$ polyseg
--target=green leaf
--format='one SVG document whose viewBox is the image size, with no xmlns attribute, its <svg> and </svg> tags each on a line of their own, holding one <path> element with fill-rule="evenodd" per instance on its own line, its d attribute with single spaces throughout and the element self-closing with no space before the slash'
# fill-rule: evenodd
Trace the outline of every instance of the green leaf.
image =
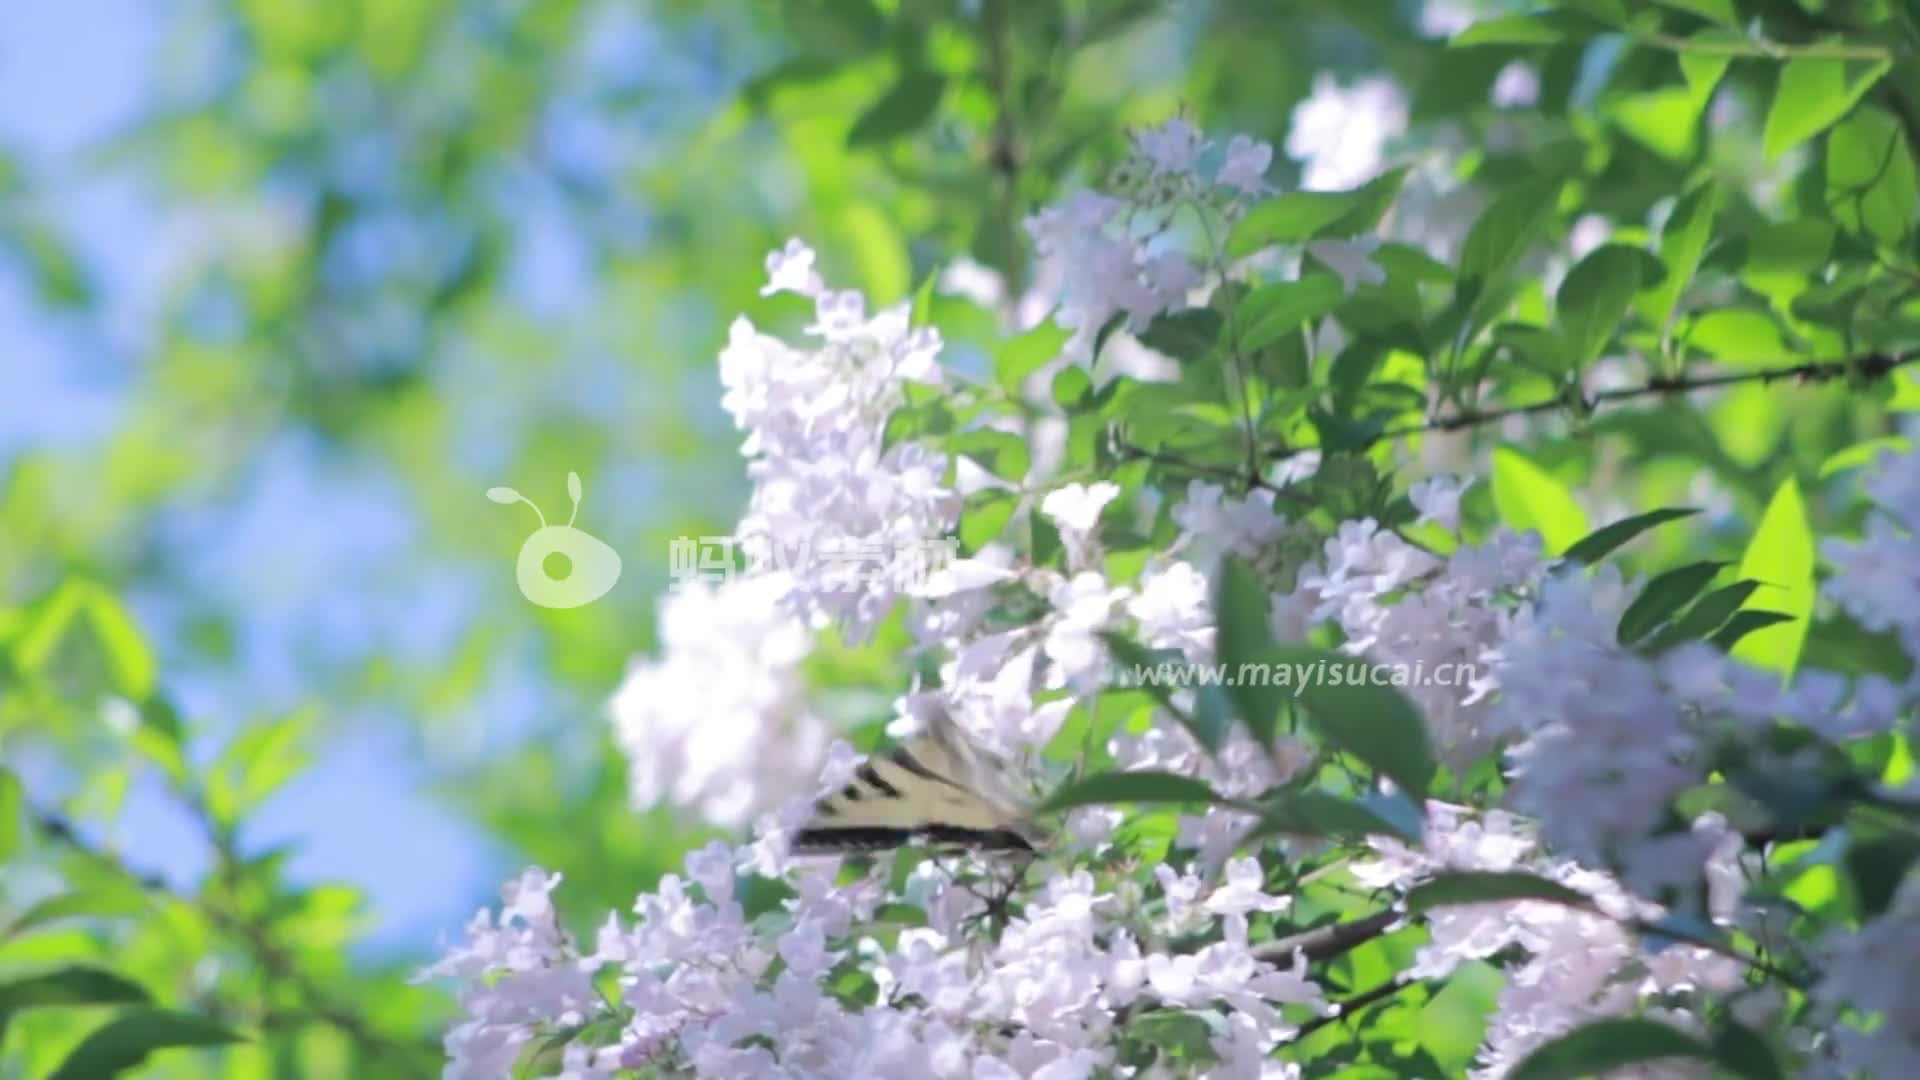
<svg viewBox="0 0 1920 1080">
<path fill-rule="evenodd" d="M 11 770 L 0 766 L 0 863 L 10 859 L 20 848 L 25 831 L 25 802 L 23 788 L 20 782 Z"/>
<path fill-rule="evenodd" d="M 0 247 L 14 248 L 31 271 L 38 298 L 51 308 L 77 308 L 91 303 L 96 291 L 85 265 L 57 231 L 39 222 L 22 220 L 15 214 L 0 220 Z"/>
<path fill-rule="evenodd" d="M 108 686 L 115 693 L 139 705 L 153 690 L 156 667 L 153 656 L 132 618 L 112 592 L 95 581 L 70 577 L 38 605 L 14 648 L 15 659 L 24 671 L 43 671 L 71 632 L 82 625 L 89 630 L 104 656 Z"/>
<path fill-rule="evenodd" d="M 1888 453 L 1909 453 L 1912 447 L 1910 440 L 1897 436 L 1882 436 L 1865 440 L 1835 452 L 1824 461 L 1818 471 L 1819 478 L 1824 480 L 1837 473 L 1873 464 L 1882 455 Z"/>
<path fill-rule="evenodd" d="M 1056 404 L 1069 413 L 1081 412 L 1086 405 L 1092 389 L 1091 379 L 1086 370 L 1078 365 L 1069 365 L 1060 369 L 1054 377 L 1051 387 L 1051 395 Z"/>
<path fill-rule="evenodd" d="M 1021 392 L 1027 377 L 1058 355 L 1071 333 L 1048 320 L 1005 343 L 997 354 L 994 365 L 995 379 L 1009 392 L 1017 395 Z"/>
<path fill-rule="evenodd" d="M 1767 313 L 1753 309 L 1729 307 L 1707 312 L 1693 322 L 1687 336 L 1687 344 L 1729 364 L 1750 367 L 1767 367 L 1792 362 L 1799 358 L 1800 352 L 1787 344 L 1776 321 Z"/>
<path fill-rule="evenodd" d="M 131 733 L 130 742 L 137 751 L 158 765 L 173 780 L 183 782 L 187 779 L 187 765 L 183 750 L 184 729 L 175 706 L 165 696 L 156 694 L 140 705 L 140 725 Z"/>
<path fill-rule="evenodd" d="M 1706 104 L 1706 100 L 1688 87 L 1669 86 L 1617 98 L 1603 107 L 1604 113 L 1629 135 L 1660 155 L 1678 163 L 1689 161 L 1694 153 L 1699 116 Z"/>
<path fill-rule="evenodd" d="M 945 79 L 939 74 L 919 69 L 911 69 L 902 73 L 898 81 L 857 119 L 848 134 L 847 146 L 855 147 L 888 141 L 916 130 L 932 118 L 938 107 L 945 85 Z"/>
<path fill-rule="evenodd" d="M 1263 348 L 1285 335 L 1299 332 L 1303 323 L 1322 316 L 1339 306 L 1346 296 L 1341 280 L 1334 274 L 1323 271 L 1309 271 L 1296 280 L 1275 282 L 1261 287 L 1246 297 L 1234 312 L 1231 325 L 1236 328 L 1237 339 L 1229 338 L 1244 352 L 1252 352 Z"/>
<path fill-rule="evenodd" d="M 1592 908 L 1591 899 L 1583 893 L 1549 879 L 1525 872 L 1463 871 L 1447 871 L 1439 874 L 1410 890 L 1406 896 L 1407 909 L 1413 913 L 1424 913 L 1440 907 L 1524 901 L 1544 901 L 1584 909 Z"/>
<path fill-rule="evenodd" d="M 1400 168 L 1388 171 L 1356 189 L 1335 192 L 1301 191 L 1278 194 L 1260 202 L 1235 226 L 1228 240 L 1228 254 L 1239 259 L 1271 246 L 1299 244 L 1325 236 L 1350 237 L 1371 231 L 1397 196 L 1408 169 Z"/>
<path fill-rule="evenodd" d="M 1470 339 L 1487 320 L 1503 293 L 1499 287 L 1553 219 L 1563 185 L 1562 177 L 1548 175 L 1523 182 L 1492 201 L 1476 220 L 1463 243 L 1455 305 L 1463 321 L 1463 333 Z"/>
<path fill-rule="evenodd" d="M 311 751 L 304 745 L 319 713 L 309 706 L 274 721 L 252 725 L 246 728 L 221 751 L 207 775 L 207 804 L 217 823 L 233 824 L 253 810 L 311 761 Z"/>
<path fill-rule="evenodd" d="M 1765 122 L 1763 141 L 1767 159 L 1776 160 L 1788 149 L 1819 134 L 1846 115 L 1892 65 L 1887 58 L 1855 66 L 1850 74 L 1848 61 L 1804 58 L 1789 59 L 1781 69 L 1774 97 Z"/>
<path fill-rule="evenodd" d="M 1657 0 L 1666 6 L 1696 14 L 1720 25 L 1736 29 L 1740 26 L 1739 19 L 1731 0 Z"/>
<path fill-rule="evenodd" d="M 1536 371 L 1561 372 L 1569 368 L 1564 338 L 1546 327 L 1514 322 L 1502 322 L 1492 329 L 1491 338 L 1495 345 L 1506 350 L 1515 357 L 1531 365 Z"/>
<path fill-rule="evenodd" d="M 1908 872 L 1920 858 L 1920 836 L 1897 834 L 1855 841 L 1848 845 L 1844 857 L 1844 863 L 1858 895 L 1864 917 L 1877 916 L 1889 907 Z"/>
<path fill-rule="evenodd" d="M 1498 447 L 1493 453 L 1492 492 L 1496 509 L 1503 521 L 1516 532 L 1535 531 L 1542 536 L 1548 555 L 1559 555 L 1569 550 L 1574 542 L 1591 530 L 1587 515 L 1558 481 L 1518 451 L 1508 447 Z"/>
<path fill-rule="evenodd" d="M 1570 363 L 1578 370 L 1597 358 L 1621 326 L 1635 293 L 1641 288 L 1647 255 L 1641 250 L 1617 244 L 1605 244 L 1591 252 L 1570 270 L 1556 294 L 1556 308 Z"/>
<path fill-rule="evenodd" d="M 102 886 L 85 890 L 54 894 L 32 905 L 0 933 L 0 938 L 12 937 L 50 923 L 69 918 L 116 917 L 138 914 L 146 909 L 146 898 L 137 888 Z"/>
<path fill-rule="evenodd" d="M 76 1047 L 48 1080 L 102 1080 L 143 1064 L 153 1051 L 174 1048 L 219 1046 L 244 1041 L 240 1035 L 208 1019 L 191 1014 L 155 1008 L 131 1008 L 91 1033 Z"/>
<path fill-rule="evenodd" d="M 1752 633 L 1768 627 L 1795 621 L 1795 616 L 1777 612 L 1749 608 L 1738 611 L 1713 635 L 1712 642 L 1724 652 L 1732 652 L 1737 644 Z"/>
<path fill-rule="evenodd" d="M 86 608 L 90 625 L 104 648 L 109 662 L 115 693 L 137 704 L 145 700 L 153 691 L 157 666 L 152 654 L 136 624 L 115 595 L 104 587 L 96 584 L 88 591 Z"/>
<path fill-rule="evenodd" d="M 1634 1019 L 1612 1019 L 1593 1022 L 1552 1040 L 1535 1050 L 1509 1074 L 1511 1080 L 1570 1080 L 1603 1075 L 1626 1066 L 1670 1058 L 1712 1059 L 1712 1050 L 1707 1044 L 1670 1026 L 1650 1020 Z"/>
<path fill-rule="evenodd" d="M 1653 643 L 1652 648 L 1660 652 L 1682 642 L 1707 639 L 1723 626 L 1759 586 L 1759 582 L 1741 581 L 1712 591 L 1703 596 L 1665 630 Z"/>
<path fill-rule="evenodd" d="M 1424 723 L 1417 709 L 1388 681 L 1381 678 L 1383 670 L 1363 659 L 1327 650 L 1297 647 L 1283 647 L 1269 651 L 1270 664 L 1289 665 L 1289 671 L 1302 672 L 1311 666 L 1319 675 L 1293 680 L 1296 697 L 1305 705 L 1310 726 L 1331 746 L 1354 757 L 1390 779 L 1411 798 L 1423 800 L 1435 768 Z"/>
<path fill-rule="evenodd" d="M 1160 681 L 1135 676 L 1126 680 L 1127 684 L 1142 690 L 1179 719 L 1201 745 L 1211 752 L 1217 751 L 1229 735 L 1232 714 L 1219 687 L 1206 683 L 1194 685 L 1195 707 L 1190 711 L 1178 708 L 1171 697 L 1175 687 Z M 1100 635 L 1116 660 L 1137 672 L 1154 669 L 1173 670 L 1186 667 L 1184 655 L 1171 651 L 1154 653 L 1123 634 L 1107 632 Z"/>
<path fill-rule="evenodd" d="M 26 1009 L 52 1006 L 144 1003 L 150 999 L 144 987 L 110 971 L 91 966 L 78 965 L 16 978 L 0 985 L 0 1031 L 4 1031 L 13 1014 Z"/>
<path fill-rule="evenodd" d="M 1265 678 L 1241 678 L 1259 671 L 1271 644 L 1268 626 L 1271 592 L 1249 566 L 1238 557 L 1228 556 L 1222 560 L 1215 584 L 1213 599 L 1217 631 L 1216 650 L 1224 672 L 1230 677 L 1225 690 L 1240 720 L 1260 746 L 1272 746 L 1278 724 L 1278 714 L 1283 701 L 1282 690 Z"/>
<path fill-rule="evenodd" d="M 1712 233 L 1712 224 L 1719 207 L 1719 187 L 1709 182 L 1697 187 L 1679 200 L 1663 226 L 1660 242 L 1659 257 L 1666 271 L 1662 280 L 1647 286 L 1645 308 L 1646 320 L 1664 334 L 1680 298 L 1694 277 Z"/>
<path fill-rule="evenodd" d="M 1514 15 L 1485 20 L 1473 24 L 1449 40 L 1449 47 L 1466 47 L 1496 45 L 1544 45 L 1583 40 L 1594 35 L 1600 29 L 1584 18 L 1568 12 L 1547 12 L 1536 14 Z"/>
<path fill-rule="evenodd" d="M 1711 96 L 1731 64 L 1733 57 L 1723 53 L 1682 51 L 1676 55 L 1690 94 L 1702 107 L 1711 100 Z M 1712 40 L 1739 36 L 1715 31 L 1703 31 L 1691 40 L 1707 39 Z"/>
<path fill-rule="evenodd" d="M 1206 782 L 1191 777 L 1155 770 L 1102 772 L 1065 785 L 1052 794 L 1037 810 L 1041 813 L 1049 813 L 1081 806 L 1120 803 L 1160 804 L 1166 803 L 1187 804 L 1220 802 L 1220 798 Z"/>
<path fill-rule="evenodd" d="M 942 449 L 949 454 L 966 456 L 993 474 L 1016 484 L 1024 480 L 1030 464 L 1030 453 L 1028 441 L 1012 433 L 994 428 L 980 427 L 950 435 Z M 1001 491 L 1004 496 L 1013 493 Z"/>
<path fill-rule="evenodd" d="M 1225 1034 L 1225 1024 L 1216 1012 L 1193 1010 L 1173 1010 L 1161 1008 L 1150 1011 L 1127 1022 L 1124 1029 L 1125 1038 L 1153 1046 L 1174 1060 L 1191 1064 L 1209 1063 L 1219 1060 L 1213 1041 L 1216 1035 Z"/>
<path fill-rule="evenodd" d="M 34 604 L 25 626 L 14 643 L 14 658 L 22 670 L 39 671 L 49 662 L 55 650 L 83 609 L 85 584 L 74 579 L 66 579 L 50 595 Z"/>
<path fill-rule="evenodd" d="M 1757 1033 L 1736 1021 L 1725 1019 L 1713 1034 L 1712 1051 L 1714 1060 L 1733 1074 L 1746 1080 L 1786 1080 L 1786 1074 L 1769 1042 Z"/>
<path fill-rule="evenodd" d="M 1357 800 L 1319 790 L 1306 788 L 1259 801 L 1260 820 L 1240 841 L 1244 847 L 1265 836 L 1279 834 L 1360 839 L 1370 836 L 1392 836 L 1416 845 L 1422 841 L 1422 812 L 1400 791 L 1387 796 L 1371 795 Z"/>
<path fill-rule="evenodd" d="M 1896 245 L 1904 239 L 1920 213 L 1920 177 L 1916 176 L 1914 158 L 1899 119 L 1876 105 L 1861 106 L 1837 126 L 1827 138 L 1825 199 L 1836 221 L 1851 232 L 1864 233 L 1883 244 Z"/>
<path fill-rule="evenodd" d="M 1622 614 L 1617 627 L 1617 640 L 1623 645 L 1632 646 L 1693 600 L 1727 564 L 1719 561 L 1701 561 L 1670 570 L 1653 578 Z"/>
<path fill-rule="evenodd" d="M 1697 514 L 1699 510 L 1695 508 L 1663 508 L 1630 517 L 1595 530 L 1568 548 L 1563 557 L 1569 561 L 1590 565 L 1594 564 L 1642 533 L 1664 523 Z"/>
<path fill-rule="evenodd" d="M 1142 344 L 1175 360 L 1185 362 L 1198 361 L 1211 353 L 1219 339 L 1223 320 L 1219 313 L 1209 308 L 1195 308 L 1156 317 L 1138 338 Z"/>
<path fill-rule="evenodd" d="M 960 515 L 960 545 L 965 553 L 976 553 L 997 538 L 1020 505 L 1020 499 L 1011 492 L 974 492 L 966 501 L 966 511 Z"/>
<path fill-rule="evenodd" d="M 1804 643 L 1815 596 L 1814 575 L 1815 545 L 1797 483 L 1791 476 L 1777 489 L 1739 566 L 1738 577 L 1760 582 L 1763 587 L 1748 603 L 1760 610 L 1787 615 L 1789 620 L 1748 632 L 1733 650 L 1734 656 L 1755 666 L 1791 675 Z"/>
<path fill-rule="evenodd" d="M 946 264 L 934 266 L 914 291 L 910 313 L 910 324 L 916 326 L 931 326 L 938 284 Z"/>
</svg>

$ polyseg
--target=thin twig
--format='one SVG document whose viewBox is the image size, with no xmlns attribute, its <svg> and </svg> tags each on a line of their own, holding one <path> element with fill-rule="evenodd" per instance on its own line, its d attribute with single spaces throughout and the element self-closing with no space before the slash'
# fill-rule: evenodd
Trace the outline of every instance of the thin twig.
<svg viewBox="0 0 1920 1080">
<path fill-rule="evenodd" d="M 1332 958 L 1388 932 L 1402 922 L 1405 917 L 1403 913 L 1389 909 L 1358 919 L 1319 927 L 1264 944 L 1253 950 L 1255 958 L 1263 962 L 1283 963 L 1291 959 L 1296 952 L 1303 953 L 1310 962 L 1318 962 Z"/>
<path fill-rule="evenodd" d="M 30 817 L 43 835 L 146 891 L 185 903 L 242 946 L 265 975 L 293 989 L 302 1003 L 298 1010 L 269 1011 L 261 1020 L 262 1027 L 281 1027 L 319 1023 L 336 1029 L 357 1045 L 368 1058 L 386 1063 L 403 1060 L 419 1065 L 415 1075 L 432 1076 L 428 1061 L 438 1061 L 442 1051 L 437 1042 L 407 1043 L 377 1032 L 361 1015 L 335 1002 L 309 978 L 283 949 L 268 939 L 264 928 L 241 918 L 204 898 L 179 894 L 163 877 L 135 869 L 115 854 L 87 843 L 70 822 L 55 813 L 34 809 Z M 220 861 L 219 873 L 230 876 L 236 866 L 230 844 L 223 848 L 216 838 Z"/>
<path fill-rule="evenodd" d="M 1642 384 L 1601 391 L 1583 399 L 1566 395 L 1506 408 L 1486 410 L 1466 410 L 1413 425 L 1388 430 L 1361 441 L 1356 450 L 1416 434 L 1459 431 L 1515 417 L 1555 411 L 1576 404 L 1587 414 L 1601 407 L 1651 397 L 1663 397 L 1749 383 L 1767 384 L 1789 380 L 1805 383 L 1822 383 L 1853 375 L 1867 382 L 1887 377 L 1896 370 L 1920 361 L 1920 353 L 1893 354 L 1877 352 L 1850 359 L 1812 361 L 1786 367 L 1699 377 L 1655 377 Z M 1283 460 L 1318 447 L 1283 448 L 1269 455 L 1269 460 Z"/>
<path fill-rule="evenodd" d="M 1123 458 L 1148 461 L 1170 468 L 1179 469 L 1193 474 L 1270 492 L 1277 497 L 1291 501 L 1311 504 L 1311 499 L 1306 494 L 1281 485 L 1275 484 L 1256 474 L 1251 476 L 1244 470 L 1212 466 L 1189 461 L 1172 454 L 1134 445 L 1115 435 L 1110 441 L 1114 451 Z"/>
<path fill-rule="evenodd" d="M 1647 47 L 1695 55 L 1775 59 L 1874 60 L 1894 60 L 1898 52 L 1882 46 L 1833 42 L 1790 44 L 1751 39 L 1682 37 L 1659 33 L 1641 33 L 1631 36 L 1634 43 Z"/>
<path fill-rule="evenodd" d="M 1329 1025 L 1347 1020 L 1362 1009 L 1391 997 L 1410 986 L 1417 985 L 1421 981 L 1401 973 L 1388 981 L 1360 994 L 1336 1003 L 1334 1010 L 1304 1022 L 1285 1043 L 1296 1043 Z"/>
</svg>

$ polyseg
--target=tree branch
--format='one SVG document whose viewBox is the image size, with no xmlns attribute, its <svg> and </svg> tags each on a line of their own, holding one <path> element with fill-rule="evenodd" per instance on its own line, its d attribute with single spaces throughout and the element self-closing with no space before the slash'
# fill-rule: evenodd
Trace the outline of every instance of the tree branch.
<svg viewBox="0 0 1920 1080">
<path fill-rule="evenodd" d="M 1362 1009 L 1391 997 L 1410 986 L 1417 984 L 1420 980 L 1407 977 L 1405 973 L 1400 973 L 1388 981 L 1360 994 L 1336 1003 L 1334 1010 L 1305 1022 L 1286 1040 L 1286 1044 L 1297 1043 L 1325 1027 L 1346 1020 Z"/>
<path fill-rule="evenodd" d="M 1263 962 L 1282 963 L 1289 961 L 1295 952 L 1302 952 L 1311 963 L 1333 958 L 1352 948 L 1381 936 L 1398 926 L 1405 917 L 1403 913 L 1389 909 L 1354 920 L 1326 925 L 1261 945 L 1253 950 L 1255 958 Z"/>
<path fill-rule="evenodd" d="M 236 915 L 205 897 L 191 897 L 178 892 L 160 876 L 136 870 L 115 854 L 89 844 L 69 821 L 54 812 L 32 809 L 29 817 L 44 836 L 146 891 L 177 900 L 193 908 L 213 926 L 236 941 L 266 977 L 292 989 L 302 1003 L 297 1010 L 268 1010 L 261 1020 L 262 1027 L 281 1027 L 320 1023 L 340 1031 L 369 1059 L 386 1063 L 407 1063 L 412 1075 L 430 1077 L 444 1051 L 432 1040 L 415 1043 L 398 1040 L 379 1032 L 363 1016 L 336 1002 L 310 979 L 287 952 L 269 939 L 264 928 Z M 215 871 L 229 878 L 237 865 L 232 847 L 215 836 L 215 846 L 220 862 Z"/>
<path fill-rule="evenodd" d="M 1812 361 L 1785 367 L 1698 377 L 1655 377 L 1642 384 L 1602 391 L 1587 397 L 1567 395 L 1511 407 L 1487 410 L 1467 410 L 1416 424 L 1387 430 L 1362 441 L 1357 448 L 1364 448 L 1416 434 L 1459 431 L 1518 416 L 1538 414 L 1574 406 L 1587 414 L 1606 406 L 1652 397 L 1665 397 L 1747 383 L 1769 384 L 1789 380 L 1802 383 L 1822 383 L 1851 376 L 1869 382 L 1889 377 L 1895 370 L 1920 361 L 1920 352 L 1900 354 L 1877 352 L 1854 358 Z M 1268 456 L 1269 461 L 1283 460 L 1318 447 L 1282 448 Z"/>
</svg>

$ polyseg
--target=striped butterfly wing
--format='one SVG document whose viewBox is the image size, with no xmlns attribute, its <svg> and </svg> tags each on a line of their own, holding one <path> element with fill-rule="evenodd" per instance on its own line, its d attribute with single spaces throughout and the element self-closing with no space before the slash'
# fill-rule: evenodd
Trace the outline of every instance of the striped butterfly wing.
<svg viewBox="0 0 1920 1080">
<path fill-rule="evenodd" d="M 816 817 L 796 835 L 791 849 L 799 854 L 875 851 L 915 844 L 947 849 L 1033 851 L 1032 845 L 1021 832 L 1023 812 L 1005 800 L 983 792 L 977 776 L 978 767 L 966 750 L 935 734 L 919 736 L 888 752 L 872 756 L 857 769 L 852 780 L 838 792 L 816 802 Z"/>
</svg>

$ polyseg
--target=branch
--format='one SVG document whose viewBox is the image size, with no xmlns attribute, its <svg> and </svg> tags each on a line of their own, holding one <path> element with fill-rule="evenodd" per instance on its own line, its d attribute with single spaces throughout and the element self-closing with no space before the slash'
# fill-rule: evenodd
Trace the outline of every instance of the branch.
<svg viewBox="0 0 1920 1080">
<path fill-rule="evenodd" d="M 1352 921 L 1330 924 L 1261 945 L 1253 951 L 1255 958 L 1263 962 L 1282 963 L 1290 960 L 1295 952 L 1302 952 L 1311 963 L 1333 958 L 1350 949 L 1385 934 L 1402 922 L 1404 913 L 1389 909 Z"/>
<path fill-rule="evenodd" d="M 1282 1045 L 1299 1042 L 1326 1026 L 1346 1020 L 1362 1009 L 1391 997 L 1410 986 L 1418 984 L 1420 980 L 1408 977 L 1402 972 L 1388 981 L 1360 994 L 1336 1003 L 1333 1010 L 1305 1022 Z"/>
<path fill-rule="evenodd" d="M 374 1029 L 364 1017 L 334 1001 L 305 974 L 291 956 L 267 937 L 265 928 L 242 918 L 203 897 L 192 897 L 176 892 L 163 877 L 133 869 L 116 854 L 88 844 L 69 821 L 55 813 L 34 809 L 29 814 L 37 829 L 50 839 L 150 893 L 162 895 L 190 906 L 216 928 L 236 940 L 266 976 L 294 989 L 302 1005 L 295 1011 L 268 1011 L 261 1021 L 262 1027 L 284 1027 L 320 1023 L 342 1032 L 368 1059 L 384 1062 L 418 1061 L 417 1076 L 432 1076 L 432 1067 L 426 1062 L 439 1060 L 443 1049 L 434 1041 L 412 1043 L 394 1039 Z M 219 872 L 229 877 L 237 867 L 230 846 L 215 840 L 220 859 Z"/>
<path fill-rule="evenodd" d="M 1271 492 L 1277 497 L 1308 504 L 1312 501 L 1306 494 L 1271 482 L 1257 475 L 1250 476 L 1246 470 L 1213 466 L 1189 461 L 1174 455 L 1129 443 L 1115 434 L 1110 441 L 1114 452 L 1126 460 L 1143 460 L 1229 483 Z"/>
<path fill-rule="evenodd" d="M 987 161 L 999 184 L 1001 226 L 1007 231 L 1004 240 L 1010 252 L 1018 247 L 1022 158 L 1015 115 L 1015 93 L 1012 56 L 1012 0 L 987 0 L 983 13 L 985 45 L 986 80 L 995 104 L 995 115 Z M 1016 315 L 1026 287 L 1022 261 L 1016 257 L 1000 268 L 1006 280 L 1006 310 Z"/>
<path fill-rule="evenodd" d="M 1354 449 L 1362 449 L 1415 434 L 1459 431 L 1514 417 L 1544 413 L 1575 405 L 1584 414 L 1602 407 L 1650 397 L 1664 397 L 1747 383 L 1769 384 L 1790 380 L 1801 383 L 1823 383 L 1850 376 L 1869 382 L 1885 378 L 1898 369 L 1920 361 L 1920 352 L 1900 354 L 1874 353 L 1849 359 L 1812 361 L 1786 367 L 1699 377 L 1655 377 L 1642 384 L 1601 391 L 1589 397 L 1570 394 L 1517 406 L 1487 410 L 1467 410 L 1400 428 L 1390 429 L 1361 441 Z M 1270 461 L 1283 460 L 1318 447 L 1282 448 L 1268 456 Z"/>
<path fill-rule="evenodd" d="M 1880 46 L 1839 42 L 1817 42 L 1793 44 L 1747 39 L 1705 39 L 1679 37 L 1661 33 L 1632 34 L 1631 41 L 1641 46 L 1674 52 L 1701 55 L 1789 60 L 1802 59 L 1893 61 L 1900 51 Z"/>
</svg>

